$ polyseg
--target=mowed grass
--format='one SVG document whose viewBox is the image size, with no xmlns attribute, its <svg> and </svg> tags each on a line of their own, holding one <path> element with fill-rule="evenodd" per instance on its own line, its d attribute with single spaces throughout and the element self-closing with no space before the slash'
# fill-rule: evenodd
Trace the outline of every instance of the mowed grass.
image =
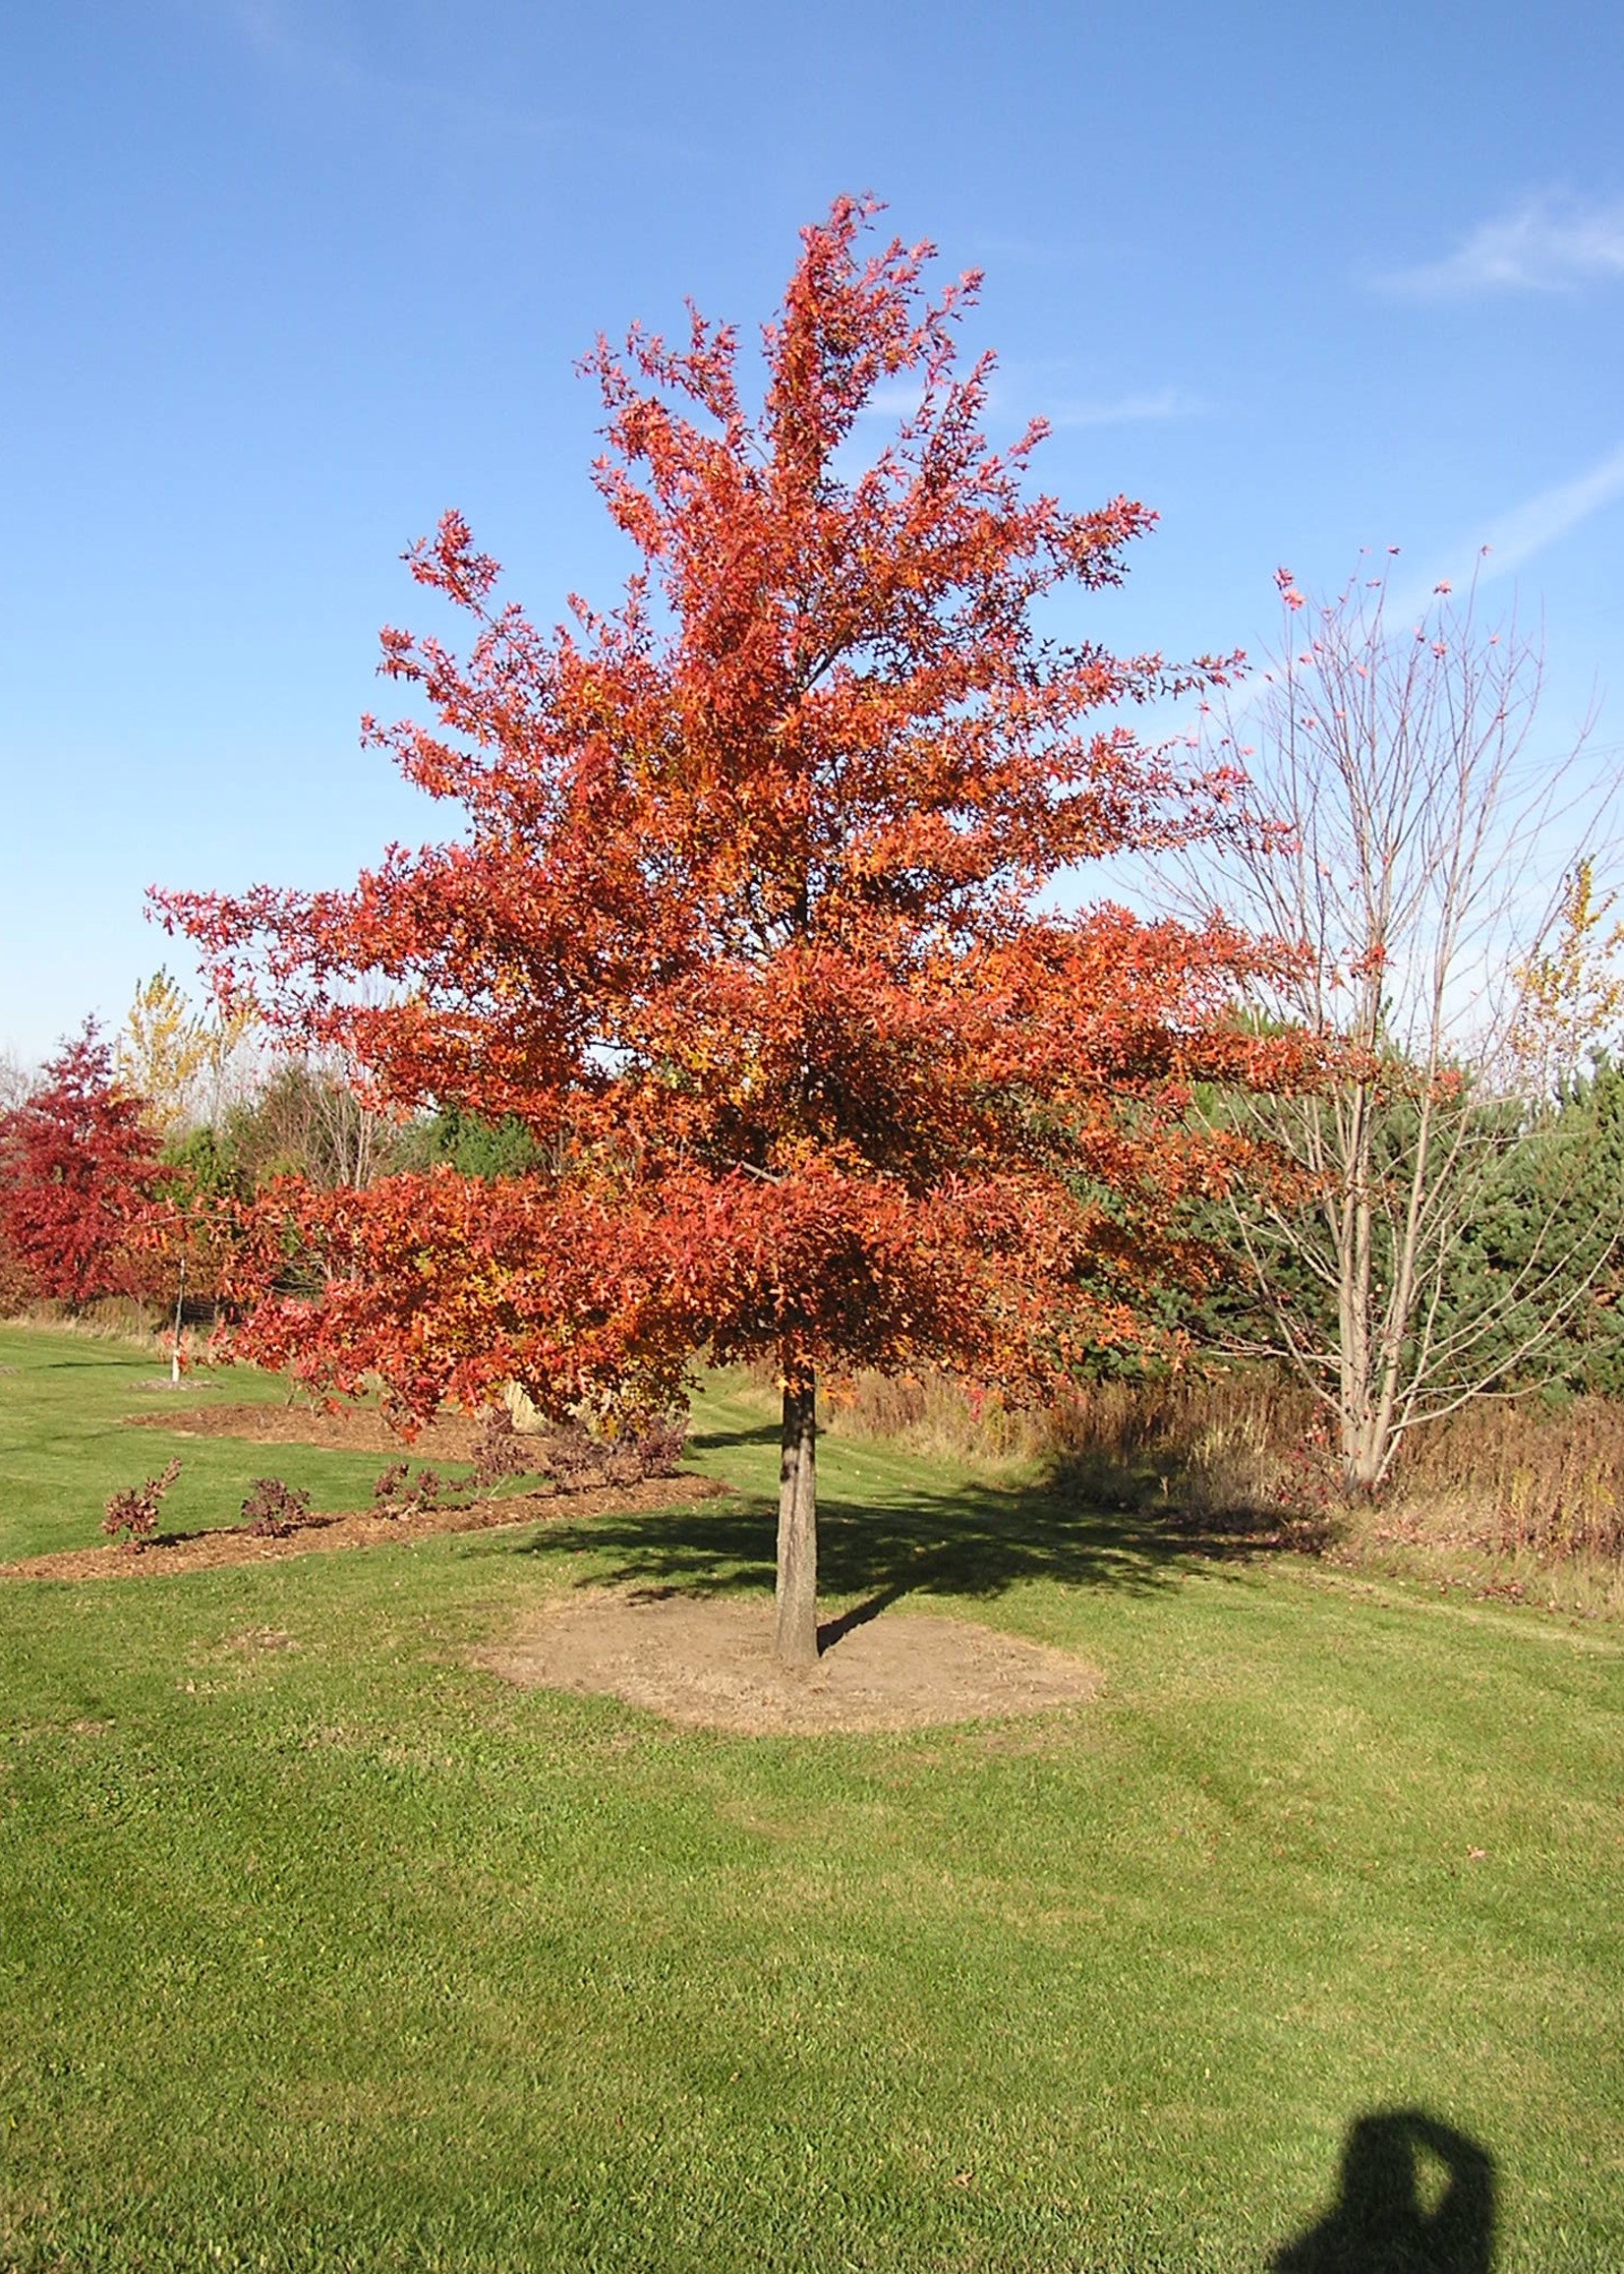
<svg viewBox="0 0 1624 2274">
<path fill-rule="evenodd" d="M 701 1405 L 695 1457 L 741 1493 L 662 1516 L 547 1525 L 137 1583 L 0 1583 L 0 2264 L 30 2269 L 1260 2269 L 1333 2211 L 1350 2126 L 1415 2108 L 1493 2166 L 1493 2255 L 1406 2256 L 1357 2172 L 1340 2223 L 1350 2251 L 1300 2266 L 1613 2270 L 1624 2263 L 1623 1663 L 1614 1634 L 1281 1561 L 1208 1560 L 1038 1488 L 826 1439 L 824 1562 L 832 1605 L 877 1598 L 977 1619 L 1082 1655 L 1105 1675 L 1099 1701 L 1063 1716 L 890 1736 L 748 1739 L 675 1730 L 614 1702 L 510 1689 L 470 1659 L 562 1590 L 611 1579 L 768 1594 L 774 1432 L 756 1398 L 723 1387 Z M 249 1477 L 271 1465 L 331 1502 L 377 1464 L 117 1429 L 152 1362 L 62 1336 L 1 1334 L 0 1557 L 93 1541 L 105 1492 L 183 1455 L 175 1521 L 231 1521 Z"/>
<path fill-rule="evenodd" d="M 202 1436 L 172 1436 L 155 1429 L 129 1429 L 128 1417 L 178 1414 L 225 1402 L 287 1405 L 287 1385 L 248 1368 L 168 1384 L 165 1361 L 115 1342 L 78 1334 L 0 1326 L 0 1561 L 102 1543 L 101 1522 L 109 1494 L 161 1471 L 172 1455 L 180 1458 L 183 1472 L 160 1505 L 159 1530 L 187 1532 L 241 1522 L 241 1504 L 253 1478 L 270 1473 L 311 1493 L 318 1509 L 366 1507 L 384 1457 Z"/>
</svg>

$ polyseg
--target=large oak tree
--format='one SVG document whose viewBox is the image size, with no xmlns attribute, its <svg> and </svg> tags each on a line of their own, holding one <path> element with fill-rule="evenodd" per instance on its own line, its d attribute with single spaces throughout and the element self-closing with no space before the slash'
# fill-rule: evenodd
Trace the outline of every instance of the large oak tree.
<svg viewBox="0 0 1624 2274">
<path fill-rule="evenodd" d="M 1240 1140 L 1188 1125 L 1191 1079 L 1264 1080 L 1286 1048 L 1248 1040 L 1227 1018 L 1233 983 L 1252 953 L 1228 927 L 1141 923 L 1115 906 L 1062 917 L 1041 897 L 1073 865 L 1225 826 L 1226 778 L 1186 779 L 1124 724 L 1124 708 L 1219 675 L 1211 660 L 1178 671 L 1069 636 L 1057 597 L 1112 585 L 1152 515 L 1127 498 L 1078 514 L 1027 487 L 1040 425 L 1001 451 L 983 434 L 990 361 L 959 369 L 955 336 L 974 276 L 928 297 L 929 246 L 863 252 L 874 207 L 843 199 L 804 238 L 781 312 L 763 332 L 760 408 L 745 407 L 748 361 L 733 330 L 694 316 L 681 346 L 642 330 L 589 358 L 608 411 L 597 488 L 641 559 L 617 607 L 543 632 L 496 596 L 497 571 L 454 513 L 411 557 L 416 578 L 468 616 L 467 651 L 387 630 L 382 670 L 423 697 L 427 717 L 369 730 L 420 788 L 461 810 L 463 835 L 414 851 L 395 846 L 348 892 L 163 896 L 168 914 L 205 948 L 224 990 L 253 991 L 272 1019 L 353 1058 L 383 1101 L 520 1120 L 543 1147 L 541 1166 L 492 1184 L 444 1170 L 339 1192 L 285 1191 L 265 1226 L 266 1280 L 294 1226 L 325 1282 L 319 1296 L 262 1296 L 248 1334 L 254 1352 L 342 1391 L 375 1370 L 412 1415 L 517 1380 L 553 1415 L 592 1399 L 670 1400 L 694 1356 L 770 1358 L 783 1388 L 777 1649 L 792 1664 L 816 1658 L 815 1391 L 820 1370 L 939 1364 L 1001 1382 L 1038 1383 L 1090 1342 L 1135 1336 L 1145 1281 L 1179 1259 L 1166 1228 L 1183 1197 L 1227 1181 Z M 864 453 L 875 414 L 904 388 L 912 405 L 883 447 Z"/>
</svg>

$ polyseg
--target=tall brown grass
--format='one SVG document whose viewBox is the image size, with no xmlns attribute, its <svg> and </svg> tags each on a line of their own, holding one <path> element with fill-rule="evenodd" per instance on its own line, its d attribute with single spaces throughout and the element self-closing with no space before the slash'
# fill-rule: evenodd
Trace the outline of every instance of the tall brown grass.
<svg viewBox="0 0 1624 2274">
<path fill-rule="evenodd" d="M 1026 1410 L 943 1376 L 859 1376 L 831 1393 L 828 1425 L 835 1433 L 889 1439 L 929 1455 L 1002 1467 L 1041 1464 L 1064 1469 L 1080 1495 L 1101 1506 L 1213 1526 L 1277 1527 L 1281 1539 L 1352 1561 L 1465 1578 L 1484 1593 L 1549 1598 L 1548 1575 L 1564 1573 L 1558 1607 L 1624 1609 L 1624 1402 L 1592 1397 L 1552 1405 L 1539 1398 L 1480 1399 L 1408 1439 L 1389 1491 L 1374 1503 L 1348 1501 L 1339 1492 L 1325 1412 L 1305 1390 L 1261 1368 L 1235 1369 L 1077 1386 L 1051 1406 Z"/>
<path fill-rule="evenodd" d="M 1433 1430 L 1419 1432 L 1401 1469 L 1399 1499 L 1449 1513 L 1472 1544 L 1502 1553 L 1560 1559 L 1574 1554 L 1624 1557 L 1624 1402 L 1586 1396 L 1552 1408 L 1536 1399 L 1474 1401 Z"/>
<path fill-rule="evenodd" d="M 1305 1447 L 1315 1463 L 1313 1404 L 1305 1395 L 1259 1369 L 1213 1378 L 1190 1371 L 1161 1379 L 1078 1384 L 1050 1405 L 1021 1406 L 941 1375 L 887 1377 L 865 1373 L 831 1390 L 828 1426 L 837 1433 L 890 1439 L 925 1454 L 995 1465 L 1060 1463 L 1113 1507 L 1176 1506 L 1189 1513 L 1212 1516 L 1297 1510 L 1312 1494 L 1304 1488 Z"/>
<path fill-rule="evenodd" d="M 168 1354 L 169 1336 L 148 1306 L 134 1299 L 111 1296 L 97 1299 L 76 1310 L 60 1302 L 36 1299 L 6 1314 L 1 1322 L 8 1326 L 73 1333 L 92 1339 L 123 1343 L 148 1352 Z"/>
</svg>

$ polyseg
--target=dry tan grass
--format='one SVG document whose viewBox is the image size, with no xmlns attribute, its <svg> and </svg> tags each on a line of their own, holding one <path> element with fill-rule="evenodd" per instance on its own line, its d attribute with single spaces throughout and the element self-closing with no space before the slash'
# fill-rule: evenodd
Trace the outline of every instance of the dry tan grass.
<svg viewBox="0 0 1624 2274">
<path fill-rule="evenodd" d="M 1308 1492 L 1304 1467 L 1322 1473 L 1311 1400 L 1257 1369 L 1211 1376 L 1191 1371 L 1157 1380 L 1079 1384 L 1051 1405 L 1022 1407 L 942 1375 L 887 1377 L 862 1373 L 831 1392 L 829 1425 L 835 1433 L 898 1441 L 925 1455 L 1000 1465 L 1060 1461 L 1114 1505 L 1174 1504 L 1195 1516 L 1301 1507 Z"/>
<path fill-rule="evenodd" d="M 1456 1507 L 1475 1545 L 1502 1553 L 1559 1559 L 1576 1555 L 1624 1556 L 1624 1403 L 1589 1396 L 1553 1408 L 1537 1399 L 1475 1402 L 1432 1432 L 1420 1434 L 1401 1476 L 1404 1499 Z"/>
<path fill-rule="evenodd" d="M 1554 1406 L 1538 1398 L 1479 1401 L 1410 1442 L 1390 1492 L 1374 1504 L 1347 1503 L 1339 1496 L 1324 1422 L 1308 1394 L 1262 1370 L 1190 1370 L 1160 1380 L 1080 1385 L 1051 1407 L 1022 1410 L 946 1377 L 857 1377 L 831 1396 L 829 1425 L 835 1433 L 899 1441 L 924 1454 L 997 1466 L 1050 1462 L 1064 1467 L 1081 1493 L 1105 1506 L 1218 1524 L 1277 1516 L 1296 1523 L 1319 1515 L 1324 1549 L 1341 1560 L 1472 1585 L 1479 1592 L 1586 1615 L 1624 1616 L 1624 1402 L 1589 1397 Z"/>
<path fill-rule="evenodd" d="M 5 1327 L 76 1334 L 94 1340 L 122 1343 L 150 1354 L 168 1355 L 169 1338 L 145 1305 L 130 1298 L 104 1297 L 74 1311 L 64 1304 L 43 1299 L 32 1301 L 16 1312 L 4 1316 Z"/>
<path fill-rule="evenodd" d="M 1346 1512 L 1339 1551 L 1354 1559 L 1420 1576 L 1469 1584 L 1481 1593 L 1579 1616 L 1624 1617 L 1624 1403 L 1586 1397 L 1556 1406 L 1533 1399 L 1477 1401 L 1431 1431 L 1419 1432 L 1401 1466 L 1395 1490 L 1382 1503 Z"/>
</svg>

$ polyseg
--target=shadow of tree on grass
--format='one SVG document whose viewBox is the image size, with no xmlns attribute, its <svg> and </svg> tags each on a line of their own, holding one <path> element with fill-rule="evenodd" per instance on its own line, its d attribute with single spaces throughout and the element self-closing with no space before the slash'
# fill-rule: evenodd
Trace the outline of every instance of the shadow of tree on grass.
<svg viewBox="0 0 1624 2274">
<path fill-rule="evenodd" d="M 820 1630 L 823 1648 L 906 1598 L 993 1599 L 1024 1581 L 1047 1580 L 1073 1587 L 1152 1591 L 1193 1563 L 1240 1562 L 1286 1545 L 1276 1524 L 1202 1528 L 1092 1506 L 1060 1474 L 1046 1482 L 1007 1486 L 971 1481 L 937 1487 L 924 1478 L 901 1491 L 895 1483 L 861 1499 L 832 1481 L 819 1501 L 819 1590 L 845 1607 Z M 692 1504 L 665 1514 L 609 1516 L 567 1529 L 551 1527 L 513 1552 L 546 1559 L 592 1549 L 614 1558 L 608 1572 L 595 1560 L 593 1584 L 686 1589 L 709 1596 L 770 1591 L 775 1576 L 776 1507 L 764 1494 L 746 1492 L 728 1502 Z M 778 1443 L 777 1427 L 764 1426 L 697 1436 L 696 1450 Z"/>
</svg>

